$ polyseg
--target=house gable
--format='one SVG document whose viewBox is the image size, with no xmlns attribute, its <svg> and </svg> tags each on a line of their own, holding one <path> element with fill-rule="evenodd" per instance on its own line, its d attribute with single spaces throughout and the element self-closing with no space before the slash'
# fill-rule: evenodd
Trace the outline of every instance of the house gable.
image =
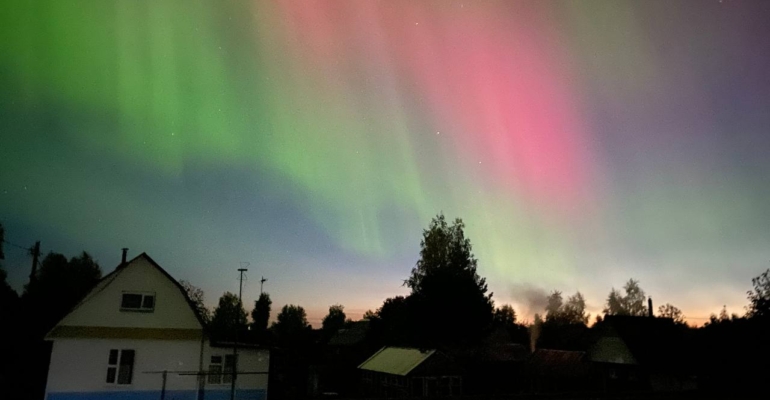
<svg viewBox="0 0 770 400">
<path fill-rule="evenodd" d="M 63 337 L 112 337 L 124 335 L 131 335 L 136 338 L 178 339 L 200 337 L 203 327 L 199 319 L 179 284 L 149 257 L 143 253 L 105 277 L 68 315 L 63 318 L 49 334 L 48 338 Z M 153 309 L 131 310 L 122 307 L 123 295 L 127 293 L 148 294 L 154 296 Z"/>
</svg>

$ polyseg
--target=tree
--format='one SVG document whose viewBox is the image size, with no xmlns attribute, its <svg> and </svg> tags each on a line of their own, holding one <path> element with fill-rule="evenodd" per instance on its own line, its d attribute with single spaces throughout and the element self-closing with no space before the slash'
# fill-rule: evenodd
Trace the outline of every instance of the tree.
<svg viewBox="0 0 770 400">
<path fill-rule="evenodd" d="M 82 252 L 78 257 L 72 257 L 69 261 L 61 254 L 51 252 L 43 260 L 35 276 L 25 287 L 22 300 L 28 314 L 38 317 L 30 324 L 34 335 L 43 335 L 48 331 L 74 307 L 79 303 L 101 278 L 101 270 L 98 264 L 87 252 Z"/>
<path fill-rule="evenodd" d="M 610 315 L 627 315 L 628 313 L 625 309 L 623 303 L 623 297 L 618 290 L 613 288 L 610 293 L 607 300 L 605 309 L 603 310 L 605 314 Z"/>
<path fill-rule="evenodd" d="M 709 316 L 709 321 L 704 324 L 704 326 L 728 325 L 732 322 L 737 321 L 741 319 L 738 315 L 733 313 L 731 317 L 726 308 L 724 304 L 718 315 L 713 313 Z"/>
<path fill-rule="evenodd" d="M 639 282 L 631 278 L 624 287 L 626 293 L 623 299 L 625 308 L 628 312 L 629 315 L 636 316 L 643 316 L 647 315 L 647 309 L 646 302 L 647 298 L 645 293 L 639 286 Z"/>
<path fill-rule="evenodd" d="M 295 344 L 305 338 L 308 332 L 311 328 L 307 321 L 306 313 L 303 307 L 296 305 L 285 305 L 277 317 L 271 328 L 284 343 Z"/>
<path fill-rule="evenodd" d="M 659 306 L 658 313 L 659 317 L 667 318 L 671 318 L 675 323 L 680 324 L 684 324 L 684 316 L 681 310 L 669 303 Z"/>
<path fill-rule="evenodd" d="M 770 268 L 767 271 L 752 279 L 752 282 L 754 289 L 747 292 L 748 298 L 750 303 L 748 307 L 747 317 L 753 319 L 765 319 L 770 317 Z"/>
<path fill-rule="evenodd" d="M 251 327 L 254 332 L 260 333 L 266 331 L 268 327 L 268 323 L 270 315 L 272 302 L 268 293 L 263 292 L 255 302 L 254 308 L 251 313 L 252 321 Z"/>
<path fill-rule="evenodd" d="M 0 265 L 0 321 L 3 321 L 7 317 L 11 310 L 16 310 L 18 299 L 18 295 L 14 289 L 7 283 L 7 274 L 3 267 L 1 262 Z M 4 260 L 3 246 L 4 238 L 4 229 L 1 223 L 0 226 L 0 260 Z"/>
<path fill-rule="evenodd" d="M 647 315 L 647 307 L 645 304 L 646 297 L 645 292 L 639 287 L 639 282 L 633 279 L 630 279 L 624 286 L 625 295 L 621 295 L 620 292 L 613 288 L 608 297 L 604 312 L 608 315 L 619 315 L 642 316 Z"/>
<path fill-rule="evenodd" d="M 4 242 L 4 229 L 1 223 L 0 224 L 0 260 L 4 260 L 3 244 Z"/>
<path fill-rule="evenodd" d="M 243 338 L 246 331 L 247 323 L 247 315 L 237 295 L 226 291 L 220 298 L 217 306 L 214 310 L 210 325 L 211 332 L 215 340 L 224 341 L 234 341 L 238 337 Z"/>
<path fill-rule="evenodd" d="M 345 325 L 346 316 L 344 312 L 344 307 L 338 304 L 330 306 L 328 314 L 323 318 L 322 323 L 322 328 L 328 337 L 332 335 Z"/>
<path fill-rule="evenodd" d="M 493 320 L 495 325 L 506 327 L 510 327 L 516 323 L 516 315 L 515 311 L 512 306 L 506 304 L 498 308 L 494 311 Z"/>
<path fill-rule="evenodd" d="M 204 324 L 209 324 L 211 317 L 209 309 L 205 306 L 204 299 L 204 293 L 202 289 L 193 285 L 188 281 L 184 280 L 180 280 L 179 282 L 186 294 L 190 302 L 194 305 L 195 311 L 198 315 L 203 320 Z"/>
<path fill-rule="evenodd" d="M 377 313 L 373 311 L 370 309 L 369 308 L 363 315 L 362 319 L 365 320 L 371 321 L 377 318 L 378 318 Z"/>
<path fill-rule="evenodd" d="M 585 300 L 582 294 L 578 292 L 568 298 L 566 303 L 564 303 L 561 291 L 554 291 L 547 297 L 547 303 L 545 308 L 546 314 L 545 322 L 548 324 L 579 324 L 586 325 L 590 317 L 585 311 Z"/>
<path fill-rule="evenodd" d="M 424 230 L 421 245 L 420 258 L 405 283 L 411 290 L 409 306 L 414 310 L 414 329 L 421 346 L 435 347 L 445 345 L 452 345 L 477 340 L 492 321 L 493 311 L 492 294 L 487 294 L 488 289 L 485 279 L 477 275 L 477 261 L 471 252 L 472 248 L 470 240 L 464 234 L 464 223 L 458 218 L 450 226 L 444 216 L 440 214 L 432 220 L 428 228 Z"/>
<path fill-rule="evenodd" d="M 561 292 L 554 290 L 547 298 L 547 302 L 545 308 L 546 313 L 545 322 L 561 322 L 563 314 L 563 301 Z"/>
<path fill-rule="evenodd" d="M 571 324 L 587 324 L 590 317 L 591 316 L 584 311 L 586 306 L 584 296 L 579 291 L 568 298 L 562 312 L 564 320 Z"/>
<path fill-rule="evenodd" d="M 14 323 L 19 304 L 19 297 L 15 290 L 8 284 L 6 272 L 0 264 L 0 324 L 9 327 L 14 326 Z M 0 338 L 4 338 L 5 328 L 0 331 Z M 0 247 L 2 246 L 0 242 Z"/>
<path fill-rule="evenodd" d="M 412 322 L 413 318 L 412 310 L 414 307 L 409 304 L 410 300 L 403 296 L 395 296 L 397 297 L 387 298 L 379 308 L 374 312 L 368 312 L 364 317 L 370 321 L 373 334 L 372 336 L 378 338 L 378 342 L 388 345 L 414 345 L 414 333 L 415 327 Z"/>
</svg>

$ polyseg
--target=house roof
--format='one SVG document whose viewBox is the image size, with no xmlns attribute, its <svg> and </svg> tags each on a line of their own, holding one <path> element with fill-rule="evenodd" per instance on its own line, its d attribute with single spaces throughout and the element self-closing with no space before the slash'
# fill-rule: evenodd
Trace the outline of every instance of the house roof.
<svg viewBox="0 0 770 400">
<path fill-rule="evenodd" d="M 150 264 L 156 268 L 172 282 L 178 289 L 184 297 L 197 319 L 201 326 L 204 330 L 207 326 L 205 321 L 198 311 L 198 309 L 193 301 L 191 300 L 183 286 L 148 255 L 144 252 L 139 255 L 130 261 L 124 264 L 118 266 L 116 269 L 124 268 L 132 262 L 137 259 L 141 257 L 145 258 Z"/>
<path fill-rule="evenodd" d="M 539 374 L 555 375 L 569 377 L 579 377 L 587 372 L 586 366 L 583 361 L 586 352 L 543 349 L 538 349 L 530 356 L 529 363 L 533 371 Z"/>
<path fill-rule="evenodd" d="M 206 328 L 206 324 L 203 318 L 199 313 L 194 303 L 188 296 L 186 291 L 176 279 L 175 279 L 147 254 L 144 252 L 128 261 L 120 264 L 111 272 L 103 277 L 85 297 L 74 307 L 66 314 L 69 314 L 103 290 L 123 271 L 134 262 L 140 259 L 144 259 L 152 266 L 158 270 L 176 286 L 184 297 L 196 317 L 202 328 Z M 55 330 L 58 325 L 58 321 L 54 328 Z"/>
<path fill-rule="evenodd" d="M 641 365 L 654 368 L 675 368 L 677 364 L 683 361 L 686 345 L 681 329 L 670 318 L 659 318 L 628 316 L 607 316 L 600 327 L 600 334 L 590 353 L 592 361 L 609 362 Z"/>
<path fill-rule="evenodd" d="M 590 359 L 595 362 L 600 362 L 620 364 L 637 365 L 638 362 L 626 344 L 621 338 L 609 336 L 607 337 L 600 337 L 591 349 L 590 354 Z"/>
<path fill-rule="evenodd" d="M 405 376 L 425 361 L 435 353 L 435 350 L 422 351 L 414 348 L 390 347 L 384 347 L 361 364 L 358 368 L 363 370 L 386 373 L 388 374 Z"/>
<path fill-rule="evenodd" d="M 328 345 L 333 346 L 352 346 L 360 343 L 365 339 L 369 329 L 369 321 L 364 320 L 354 322 L 348 327 L 339 329 L 329 341 Z"/>
<path fill-rule="evenodd" d="M 495 362 L 508 362 L 525 360 L 529 354 L 529 349 L 524 345 L 516 343 L 509 343 L 505 344 L 496 344 L 485 347 L 483 355 L 484 360 Z"/>
</svg>

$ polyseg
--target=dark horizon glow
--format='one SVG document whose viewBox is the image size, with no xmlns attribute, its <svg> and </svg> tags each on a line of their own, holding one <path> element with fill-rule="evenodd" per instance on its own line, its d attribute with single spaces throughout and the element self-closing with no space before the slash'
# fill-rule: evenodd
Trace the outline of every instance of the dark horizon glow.
<svg viewBox="0 0 770 400">
<path fill-rule="evenodd" d="M 263 275 L 276 312 L 284 303 L 302 304 L 316 325 L 331 304 L 340 303 L 353 318 L 379 306 L 386 297 L 407 293 L 401 285 L 418 258 L 421 231 L 437 213 L 462 218 L 497 305 L 510 302 L 524 318 L 534 312 L 526 294 L 542 290 L 583 291 L 591 313 L 599 312 L 610 289 L 636 277 L 657 305 L 673 303 L 696 323 L 727 304 L 728 311 L 742 313 L 751 279 L 770 265 L 770 1 L 571 2 L 523 1 L 366 1 L 180 2 L 41 2 L 9 5 L 0 20 L 0 218 L 9 241 L 27 246 L 41 239 L 43 248 L 71 256 L 86 249 L 108 273 L 119 262 L 121 246 L 149 254 L 173 275 L 203 288 L 211 306 L 225 290 L 237 291 L 237 269 L 242 261 L 251 263 L 243 297 L 250 311 Z M 9 246 L 4 264 L 14 288 L 21 289 L 29 272 L 29 258 Z"/>
</svg>

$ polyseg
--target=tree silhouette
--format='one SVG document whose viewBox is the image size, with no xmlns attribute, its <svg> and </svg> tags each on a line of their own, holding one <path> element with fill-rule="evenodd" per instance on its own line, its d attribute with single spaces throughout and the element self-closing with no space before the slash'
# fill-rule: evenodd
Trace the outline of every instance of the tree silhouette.
<svg viewBox="0 0 770 400">
<path fill-rule="evenodd" d="M 306 313 L 303 307 L 296 305 L 285 305 L 277 316 L 277 320 L 273 324 L 271 328 L 276 334 L 279 340 L 286 344 L 295 345 L 304 340 L 307 336 L 308 332 L 311 328 L 307 321 Z"/>
<path fill-rule="evenodd" d="M 591 316 L 584 311 L 586 306 L 584 297 L 579 291 L 568 298 L 566 303 L 563 308 L 562 314 L 567 323 L 574 324 L 587 324 L 590 317 Z"/>
<path fill-rule="evenodd" d="M 374 312 L 369 311 L 363 316 L 370 321 L 373 335 L 380 344 L 392 345 L 414 345 L 413 341 L 415 326 L 410 322 L 413 320 L 408 300 L 403 295 L 385 299 L 382 306 Z"/>
<path fill-rule="evenodd" d="M 202 289 L 193 285 L 188 281 L 184 280 L 180 280 L 179 283 L 185 291 L 189 300 L 193 303 L 196 312 L 201 318 L 205 324 L 209 324 L 211 319 L 210 310 L 204 305 L 204 293 Z"/>
<path fill-rule="evenodd" d="M 254 308 L 251 313 L 252 321 L 252 325 L 251 323 L 252 330 L 258 334 L 265 332 L 268 327 L 268 323 L 270 315 L 272 302 L 268 293 L 263 292 L 255 302 Z"/>
<path fill-rule="evenodd" d="M 511 305 L 505 304 L 498 308 L 494 311 L 493 320 L 495 325 L 504 327 L 508 327 L 513 326 L 516 322 L 516 315 L 515 311 Z"/>
<path fill-rule="evenodd" d="M 7 274 L 3 267 L 1 262 L 0 264 L 0 322 L 3 322 L 10 318 L 10 313 L 18 307 L 18 295 L 14 289 L 7 283 Z M 4 239 L 4 229 L 1 223 L 0 226 L 0 261 L 4 259 L 3 247 Z"/>
<path fill-rule="evenodd" d="M 6 272 L 0 264 L 0 324 L 5 327 L 12 327 L 16 318 L 17 312 L 19 305 L 19 298 L 16 292 L 7 282 L 7 276 Z M 0 329 L 0 338 L 4 337 L 7 329 Z"/>
<path fill-rule="evenodd" d="M 585 299 L 579 291 L 567 298 L 566 304 L 560 291 L 553 291 L 547 298 L 545 309 L 545 321 L 540 320 L 540 316 L 536 314 L 535 323 L 530 331 L 535 337 L 532 344 L 540 347 L 563 350 L 576 350 L 581 349 L 585 341 L 589 316 L 585 312 Z"/>
<path fill-rule="evenodd" d="M 639 287 L 639 282 L 633 279 L 630 279 L 624 286 L 625 295 L 621 295 L 620 292 L 613 288 L 609 294 L 605 308 L 604 313 L 610 315 L 619 315 L 642 316 L 647 315 L 646 298 L 645 292 Z"/>
<path fill-rule="evenodd" d="M 345 325 L 346 316 L 344 312 L 344 307 L 338 304 L 330 306 L 328 314 L 323 318 L 322 323 L 322 328 L 328 338 L 332 335 Z"/>
<path fill-rule="evenodd" d="M 545 322 L 562 322 L 563 316 L 563 301 L 561 292 L 555 290 L 548 296 L 545 308 L 546 313 L 545 318 Z"/>
<path fill-rule="evenodd" d="M 84 252 L 68 261 L 64 255 L 51 252 L 43 260 L 34 278 L 26 285 L 22 298 L 27 314 L 36 316 L 31 323 L 32 332 L 36 335 L 41 336 L 47 332 L 75 306 L 76 306 L 101 278 L 101 269 L 88 253 Z"/>
<path fill-rule="evenodd" d="M 214 339 L 221 341 L 234 341 L 237 337 L 244 338 L 247 326 L 247 315 L 237 295 L 226 291 L 220 298 L 217 306 L 214 310 L 210 325 L 210 329 Z"/>
<path fill-rule="evenodd" d="M 752 279 L 752 282 L 754 289 L 747 292 L 748 298 L 750 303 L 748 307 L 747 314 L 748 318 L 766 319 L 770 318 L 770 268 L 767 271 Z"/>
<path fill-rule="evenodd" d="M 658 316 L 660 317 L 673 319 L 675 323 L 684 324 L 684 320 L 685 318 L 681 310 L 669 303 L 667 303 L 658 307 Z"/>
<path fill-rule="evenodd" d="M 376 312 L 370 309 L 366 311 L 365 311 L 362 317 L 363 320 L 367 320 L 371 321 L 377 318 L 378 318 Z"/>
<path fill-rule="evenodd" d="M 560 291 L 554 291 L 548 296 L 545 309 L 546 313 L 545 322 L 551 324 L 586 324 L 591 316 L 585 312 L 585 300 L 582 294 L 578 292 L 568 298 L 565 304 Z"/>
<path fill-rule="evenodd" d="M 624 307 L 623 301 L 623 297 L 618 290 L 613 288 L 608 296 L 608 297 L 604 311 L 605 314 L 610 315 L 628 315 L 627 311 Z"/>
<path fill-rule="evenodd" d="M 414 328 L 421 346 L 433 347 L 457 344 L 477 340 L 483 331 L 492 322 L 493 306 L 491 293 L 487 295 L 488 288 L 485 279 L 477 275 L 477 262 L 471 251 L 472 247 L 469 239 L 465 237 L 463 221 L 458 218 L 450 226 L 444 216 L 440 214 L 432 220 L 428 228 L 423 231 L 420 258 L 405 283 L 412 291 L 409 304 L 414 313 Z"/>
<path fill-rule="evenodd" d="M 0 222 L 0 260 L 4 260 L 5 259 L 3 250 L 4 238 L 4 228 L 2 224 Z"/>
</svg>

